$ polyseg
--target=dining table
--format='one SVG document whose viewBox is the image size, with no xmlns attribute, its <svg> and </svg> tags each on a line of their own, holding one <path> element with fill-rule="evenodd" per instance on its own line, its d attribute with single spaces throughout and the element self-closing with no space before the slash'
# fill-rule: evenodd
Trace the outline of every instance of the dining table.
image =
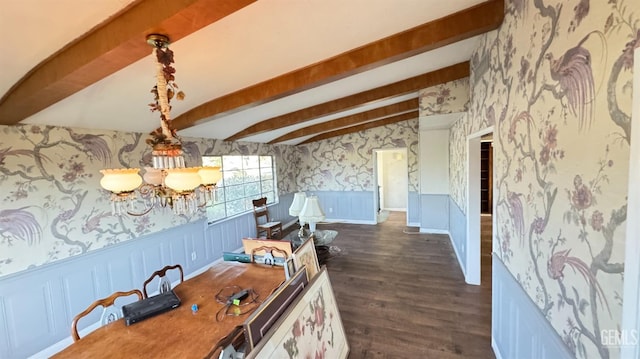
<svg viewBox="0 0 640 359">
<path fill-rule="evenodd" d="M 221 303 L 215 297 L 221 293 L 228 293 L 242 289 L 251 289 L 257 298 L 255 308 L 285 281 L 284 267 L 263 265 L 252 263 L 220 262 L 213 265 L 204 272 L 179 284 L 172 288 L 182 303 L 177 308 L 126 326 L 124 319 L 120 319 L 103 326 L 88 334 L 53 356 L 55 358 L 202 358 L 209 356 L 217 342 L 226 336 L 245 321 L 251 309 L 239 307 L 229 311 L 225 303 Z"/>
</svg>

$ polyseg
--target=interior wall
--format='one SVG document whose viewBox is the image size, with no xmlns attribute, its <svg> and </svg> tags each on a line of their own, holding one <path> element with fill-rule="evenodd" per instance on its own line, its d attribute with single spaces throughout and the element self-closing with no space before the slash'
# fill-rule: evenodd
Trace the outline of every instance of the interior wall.
<svg viewBox="0 0 640 359">
<path fill-rule="evenodd" d="M 368 130 L 336 137 L 303 145 L 297 146 L 300 152 L 299 173 L 297 177 L 297 185 L 299 190 L 311 192 L 318 191 L 358 192 L 365 191 L 373 194 L 377 192 L 374 176 L 373 150 L 389 150 L 399 148 L 406 148 L 406 168 L 403 172 L 408 174 L 408 179 L 405 186 L 405 191 L 417 193 L 418 185 L 418 119 L 383 126 Z"/>
<path fill-rule="evenodd" d="M 592 358 L 619 357 L 619 348 L 604 345 L 602 330 L 616 330 L 621 324 L 627 186 L 631 105 L 632 50 L 638 46 L 640 17 L 635 2 L 620 0 L 607 2 L 561 1 L 507 2 L 505 20 L 499 29 L 484 35 L 471 60 L 471 101 L 468 114 L 452 127 L 450 141 L 451 162 L 450 191 L 453 201 L 466 214 L 466 136 L 494 125 L 495 202 L 494 252 L 540 311 L 541 315 L 563 340 L 568 350 L 577 357 Z"/>
<path fill-rule="evenodd" d="M 99 186 L 101 168 L 144 167 L 151 159 L 150 148 L 145 144 L 145 134 L 32 125 L 0 126 L 0 150 L 2 154 L 0 170 L 0 228 L 3 237 L 0 241 L 0 277 L 81 254 L 202 219 L 205 213 L 199 213 L 193 217 L 173 215 L 171 211 L 158 209 L 142 217 L 112 216 L 109 194 Z M 275 155 L 279 193 L 295 193 L 297 168 L 289 164 L 297 163 L 298 153 L 295 147 L 289 146 L 184 138 L 183 143 L 187 165 L 199 165 L 202 155 L 237 154 L 254 154 Z"/>
<path fill-rule="evenodd" d="M 449 194 L 449 129 L 439 129 L 437 130 L 420 130 L 420 165 L 421 169 L 420 184 L 420 194 Z"/>
</svg>

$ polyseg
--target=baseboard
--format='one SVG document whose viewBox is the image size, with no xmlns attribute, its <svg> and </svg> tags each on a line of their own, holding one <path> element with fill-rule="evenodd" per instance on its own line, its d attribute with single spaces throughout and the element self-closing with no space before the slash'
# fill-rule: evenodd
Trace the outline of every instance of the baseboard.
<svg viewBox="0 0 640 359">
<path fill-rule="evenodd" d="M 457 258 L 459 265 L 464 277 L 466 282 L 466 269 L 463 265 L 462 257 L 460 255 L 451 235 L 450 233 L 449 236 L 449 237 L 451 245 L 452 246 Z"/>
<path fill-rule="evenodd" d="M 319 224 L 342 223 L 351 224 L 365 224 L 376 225 L 378 221 L 372 220 L 362 220 L 342 219 L 327 219 Z"/>
<path fill-rule="evenodd" d="M 409 222 L 407 225 L 407 226 L 412 227 L 420 227 L 420 222 Z"/>
<path fill-rule="evenodd" d="M 286 229 L 292 226 L 297 224 L 299 220 L 295 219 L 291 221 L 286 223 L 283 223 L 283 229 Z"/>
<path fill-rule="evenodd" d="M 491 346 L 494 353 L 495 358 L 498 359 L 503 359 L 503 357 L 494 339 L 494 338 L 492 334 L 491 341 Z"/>
<path fill-rule="evenodd" d="M 453 238 L 451 234 L 448 230 L 438 229 L 424 228 L 420 228 L 420 233 L 435 234 L 444 234 L 448 236 L 450 240 L 451 246 L 452 246 L 459 264 L 460 268 L 462 272 L 466 279 L 466 271 L 464 266 L 463 265 L 462 259 L 453 240 Z"/>
<path fill-rule="evenodd" d="M 407 212 L 407 208 L 382 208 L 382 210 L 396 212 Z"/>
<path fill-rule="evenodd" d="M 451 235 L 449 231 L 448 230 L 440 229 L 424 228 L 420 228 L 420 232 L 422 233 L 435 234 L 445 234 L 449 236 L 451 239 Z"/>
</svg>

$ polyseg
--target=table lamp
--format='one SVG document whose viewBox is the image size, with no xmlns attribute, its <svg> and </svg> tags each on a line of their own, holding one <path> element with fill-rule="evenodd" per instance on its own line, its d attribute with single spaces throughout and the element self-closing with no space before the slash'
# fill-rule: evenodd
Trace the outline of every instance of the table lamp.
<svg viewBox="0 0 640 359">
<path fill-rule="evenodd" d="M 293 202 L 289 208 L 289 214 L 292 216 L 297 217 L 302 211 L 305 202 L 306 196 L 305 192 L 296 192 L 294 196 Z M 300 229 L 298 235 L 301 239 L 304 234 L 304 222 L 299 218 L 300 225 Z"/>
<path fill-rule="evenodd" d="M 325 215 L 320 206 L 317 196 L 310 196 L 306 198 L 306 199 L 302 210 L 299 215 L 300 222 L 309 223 L 310 231 L 313 235 L 316 229 L 316 223 L 321 221 L 325 219 Z"/>
</svg>

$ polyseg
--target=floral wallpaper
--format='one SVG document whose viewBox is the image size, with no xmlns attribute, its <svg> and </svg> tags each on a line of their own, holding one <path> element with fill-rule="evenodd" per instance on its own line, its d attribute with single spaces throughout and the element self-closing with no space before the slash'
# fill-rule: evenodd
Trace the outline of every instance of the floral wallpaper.
<svg viewBox="0 0 640 359">
<path fill-rule="evenodd" d="M 295 178 L 299 191 L 370 191 L 374 190 L 373 175 L 373 149 L 407 148 L 408 155 L 409 191 L 418 192 L 419 185 L 418 154 L 419 123 L 417 119 L 401 122 L 298 146 L 299 158 L 295 166 L 301 170 Z M 420 116 L 466 111 L 469 101 L 469 79 L 465 78 L 425 89 L 420 91 Z"/>
<path fill-rule="evenodd" d="M 146 134 L 31 125 L 0 126 L 0 276 L 17 272 L 166 229 L 171 227 L 200 219 L 204 213 L 193 218 L 173 215 L 169 210 L 155 209 L 148 215 L 137 217 L 111 215 L 109 194 L 100 187 L 99 182 L 102 176 L 98 170 L 105 168 L 142 167 L 151 160 L 150 148 L 145 144 Z M 183 144 L 187 165 L 198 165 L 202 155 L 231 154 L 256 154 L 275 155 L 279 194 L 295 192 L 296 170 L 286 164 L 296 161 L 298 151 L 292 146 L 272 145 L 203 139 L 183 138 Z"/>
<path fill-rule="evenodd" d="M 602 344 L 601 330 L 617 330 L 621 324 L 624 254 L 631 109 L 633 50 L 640 45 L 640 2 L 627 0 L 592 1 L 586 0 L 558 1 L 529 1 L 513 0 L 506 2 L 506 18 L 499 29 L 485 35 L 471 59 L 471 101 L 468 113 L 452 127 L 450 138 L 451 168 L 451 196 L 465 212 L 465 143 L 467 135 L 489 126 L 494 126 L 496 201 L 497 205 L 494 250 L 577 358 L 619 358 L 619 349 Z"/>
<path fill-rule="evenodd" d="M 420 113 L 420 117 L 441 114 L 464 112 L 468 111 L 469 101 L 469 78 L 465 78 L 424 89 L 419 92 Z"/>
<path fill-rule="evenodd" d="M 373 178 L 373 150 L 389 148 L 407 148 L 408 157 L 409 191 L 417 191 L 419 183 L 418 162 L 418 119 L 401 122 L 298 146 L 300 152 L 298 161 L 294 167 L 299 168 L 299 173 L 296 179 L 298 190 L 305 191 L 373 191 L 374 187 Z"/>
</svg>

